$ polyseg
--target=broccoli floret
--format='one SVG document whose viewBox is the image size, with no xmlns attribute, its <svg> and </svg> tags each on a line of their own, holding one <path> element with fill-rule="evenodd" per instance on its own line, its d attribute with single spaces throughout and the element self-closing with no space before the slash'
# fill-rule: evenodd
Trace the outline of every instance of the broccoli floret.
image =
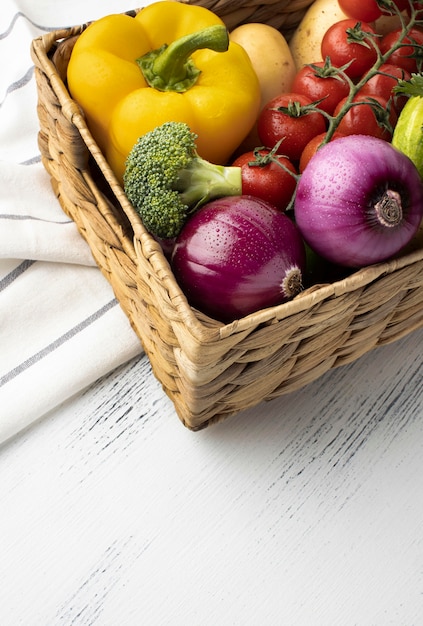
<svg viewBox="0 0 423 626">
<path fill-rule="evenodd" d="M 233 166 L 224 166 L 211 163 L 198 155 L 196 145 L 197 134 L 193 133 L 187 124 L 180 122 L 167 122 L 140 137 L 128 155 L 123 179 L 125 192 L 149 232 L 161 238 L 172 238 L 177 236 L 189 215 L 205 203 L 214 198 L 241 194 L 242 187 L 241 168 Z"/>
</svg>

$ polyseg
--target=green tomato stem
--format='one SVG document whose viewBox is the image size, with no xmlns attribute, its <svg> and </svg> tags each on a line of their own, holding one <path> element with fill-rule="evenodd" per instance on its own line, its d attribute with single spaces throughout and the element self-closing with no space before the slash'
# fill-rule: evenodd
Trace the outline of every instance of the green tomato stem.
<svg viewBox="0 0 423 626">
<path fill-rule="evenodd" d="M 349 94 L 343 106 L 336 116 L 326 115 L 328 122 L 328 129 L 325 137 L 322 142 L 322 145 L 327 143 L 331 140 L 341 121 L 350 109 L 355 106 L 354 99 L 365 84 L 372 78 L 379 73 L 380 67 L 387 62 L 390 56 L 403 45 L 404 39 L 417 22 L 417 12 L 411 4 L 410 19 L 406 22 L 401 12 L 397 8 L 395 4 L 393 8 L 400 20 L 401 26 L 401 33 L 397 40 L 386 53 L 382 54 L 373 37 L 369 35 L 369 41 L 375 48 L 377 55 L 377 60 L 367 73 L 355 84 L 345 72 L 343 68 L 338 68 L 338 73 L 348 82 L 350 89 Z"/>
</svg>

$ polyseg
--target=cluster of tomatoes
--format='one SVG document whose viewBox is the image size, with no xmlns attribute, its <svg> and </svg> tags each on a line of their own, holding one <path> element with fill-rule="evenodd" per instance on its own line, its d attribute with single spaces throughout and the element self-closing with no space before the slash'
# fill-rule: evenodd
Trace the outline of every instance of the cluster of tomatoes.
<svg viewBox="0 0 423 626">
<path fill-rule="evenodd" d="M 375 0 L 363 0 L 359 3 L 351 0 L 340 0 L 340 6 L 349 17 L 332 25 L 322 39 L 321 47 L 322 61 L 306 65 L 297 72 L 290 92 L 281 94 L 267 103 L 261 112 L 257 124 L 257 129 L 261 145 L 267 148 L 244 153 L 236 158 L 233 164 L 242 167 L 243 193 L 259 196 L 283 210 L 289 205 L 295 190 L 297 179 L 326 136 L 331 119 L 336 118 L 338 122 L 330 141 L 346 135 L 361 134 L 382 138 L 390 142 L 397 119 L 406 99 L 395 95 L 393 89 L 400 79 L 407 80 L 419 70 L 416 51 L 423 45 L 423 30 L 413 27 L 399 48 L 395 46 L 401 35 L 400 28 L 379 37 L 373 27 L 365 18 L 374 20 L 381 15 L 381 10 Z M 393 50 L 384 63 L 357 89 L 353 99 L 353 106 L 344 107 L 352 88 L 359 85 L 377 63 L 378 57 L 377 48 L 384 55 Z M 409 6 L 408 0 L 394 0 L 401 10 L 401 2 Z"/>
<path fill-rule="evenodd" d="M 338 0 L 340 8 L 342 9 L 345 14 L 358 20 L 365 22 L 373 22 L 384 15 L 384 9 L 378 3 L 376 0 L 360 0 L 360 3 L 355 0 Z M 409 0 L 392 0 L 400 12 L 406 12 L 410 13 L 410 4 Z M 423 13 L 423 2 L 413 2 L 416 10 L 420 12 L 420 9 Z M 418 16 L 420 19 L 420 14 Z"/>
</svg>

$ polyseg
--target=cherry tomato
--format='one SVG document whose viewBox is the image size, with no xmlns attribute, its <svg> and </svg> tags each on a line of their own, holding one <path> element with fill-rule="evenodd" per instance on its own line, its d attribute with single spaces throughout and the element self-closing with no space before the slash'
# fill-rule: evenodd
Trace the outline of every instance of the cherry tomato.
<svg viewBox="0 0 423 626">
<path fill-rule="evenodd" d="M 292 91 L 306 96 L 314 102 L 322 100 L 317 106 L 331 115 L 340 100 L 348 95 L 349 91 L 349 86 L 345 79 L 329 70 L 326 63 L 322 61 L 314 63 L 312 68 L 309 64 L 304 66 L 297 72 L 292 85 Z"/>
<path fill-rule="evenodd" d="M 370 103 L 372 99 L 379 103 L 383 110 L 387 111 L 388 103 L 386 99 L 376 95 L 358 94 L 352 101 L 358 104 L 353 105 L 341 120 L 337 128 L 337 131 L 346 135 L 357 134 L 369 135 L 389 141 L 393 133 L 379 124 L 373 108 Z M 392 106 L 389 115 L 389 122 L 393 129 L 397 120 L 397 114 Z M 337 106 L 333 115 L 338 115 L 346 99 L 343 99 Z"/>
<path fill-rule="evenodd" d="M 414 1 L 413 6 L 417 14 L 416 13 L 417 19 L 422 20 L 423 18 L 423 3 L 421 2 L 415 2 Z M 410 6 L 407 1 L 406 4 L 406 10 L 410 16 L 411 12 Z"/>
<path fill-rule="evenodd" d="M 302 173 L 310 160 L 320 146 L 326 135 L 326 132 L 318 135 L 311 139 L 305 147 L 302 153 L 299 164 L 299 172 Z M 330 141 L 333 141 L 346 135 L 336 131 L 331 138 Z"/>
<path fill-rule="evenodd" d="M 408 15 L 411 15 L 411 11 L 410 0 L 393 0 L 393 3 L 397 8 L 400 12 L 406 11 Z M 412 2 L 413 8 L 417 13 L 417 18 L 422 19 L 421 13 L 423 9 L 423 3 L 414 1 Z M 394 11 L 387 8 L 381 8 L 382 14 L 385 15 L 394 15 Z"/>
<path fill-rule="evenodd" d="M 402 11 L 406 10 L 410 8 L 409 1 L 410 0 L 394 0 L 394 3 L 399 10 Z"/>
<path fill-rule="evenodd" d="M 312 103 L 311 99 L 301 94 L 290 93 L 277 96 L 264 106 L 257 121 L 257 129 L 261 144 L 271 149 L 282 139 L 279 151 L 295 163 L 298 162 L 305 145 L 316 135 L 326 130 L 326 120 L 321 113 L 308 109 Z"/>
<path fill-rule="evenodd" d="M 398 96 L 393 93 L 393 88 L 397 85 L 399 80 L 408 80 L 412 77 L 410 73 L 402 68 L 391 64 L 382 64 L 378 71 L 380 72 L 367 81 L 361 90 L 361 94 L 376 95 L 381 97 L 388 101 L 390 98 L 397 114 L 401 111 L 407 100 L 407 97 L 403 96 Z"/>
<path fill-rule="evenodd" d="M 266 149 L 265 150 L 249 151 L 241 155 L 234 160 L 231 165 L 241 167 L 242 183 L 242 190 L 243 194 L 252 195 L 268 202 L 283 212 L 288 205 L 295 190 L 296 184 L 296 169 L 289 159 L 283 155 L 273 154 L 270 150 Z"/>
<path fill-rule="evenodd" d="M 402 45 L 388 57 L 387 63 L 399 66 L 411 73 L 416 73 L 418 69 L 417 59 L 412 56 L 418 54 L 419 58 L 423 59 L 423 52 L 421 48 L 419 49 L 415 46 L 423 46 L 423 31 L 417 28 L 412 28 L 407 37 L 404 38 L 403 44 L 415 44 L 413 45 Z M 401 29 L 397 29 L 385 35 L 381 40 L 379 45 L 382 54 L 386 54 L 392 46 L 396 44 L 399 39 L 401 33 Z"/>
<path fill-rule="evenodd" d="M 409 0 L 394 0 L 394 4 L 402 11 L 406 10 L 408 14 L 411 14 L 411 9 L 410 5 Z M 418 12 L 419 18 L 421 19 L 420 11 L 421 12 L 423 8 L 423 3 L 421 2 L 417 2 L 413 1 L 413 6 L 414 10 Z"/>
<path fill-rule="evenodd" d="M 321 44 L 321 53 L 323 59 L 330 58 L 332 64 L 336 67 L 344 66 L 347 62 L 352 62 L 344 71 L 350 78 L 354 79 L 358 78 L 371 68 L 377 59 L 376 39 L 373 39 L 374 45 L 368 36 L 361 33 L 370 33 L 370 35 L 375 35 L 375 31 L 368 23 L 364 22 L 360 23 L 353 19 L 343 19 L 331 25 L 324 35 Z"/>
<path fill-rule="evenodd" d="M 338 0 L 341 10 L 350 18 L 352 18 L 357 21 L 368 22 L 372 22 L 379 18 L 383 13 L 375 0 L 360 0 L 359 2 L 356 0 Z"/>
</svg>

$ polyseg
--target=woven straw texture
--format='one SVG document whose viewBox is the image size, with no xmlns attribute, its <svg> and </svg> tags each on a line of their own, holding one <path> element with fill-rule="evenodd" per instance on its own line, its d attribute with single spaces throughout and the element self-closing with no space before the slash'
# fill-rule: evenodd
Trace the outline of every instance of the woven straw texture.
<svg viewBox="0 0 423 626">
<path fill-rule="evenodd" d="M 261 311 L 225 326 L 193 310 L 187 303 L 157 243 L 148 235 L 89 132 L 81 112 L 66 90 L 66 67 L 75 39 L 86 26 L 82 25 L 47 34 L 34 40 L 31 51 L 35 66 L 39 98 L 38 111 L 40 123 L 39 144 L 44 165 L 51 177 L 53 188 L 64 210 L 74 221 L 89 244 L 100 269 L 106 276 L 149 357 L 154 373 L 173 402 L 179 418 L 190 429 L 197 430 L 259 403 L 300 389 L 330 369 L 353 361 L 378 346 L 392 342 L 423 325 L 423 233 L 411 249 L 389 262 L 362 269 L 344 280 L 311 288 L 289 303 Z M 294 2 L 270 1 L 266 3 L 204 0 L 197 3 L 213 10 L 232 28 L 245 21 L 259 21 L 275 25 L 288 37 L 312 2 L 306 0 Z"/>
</svg>

